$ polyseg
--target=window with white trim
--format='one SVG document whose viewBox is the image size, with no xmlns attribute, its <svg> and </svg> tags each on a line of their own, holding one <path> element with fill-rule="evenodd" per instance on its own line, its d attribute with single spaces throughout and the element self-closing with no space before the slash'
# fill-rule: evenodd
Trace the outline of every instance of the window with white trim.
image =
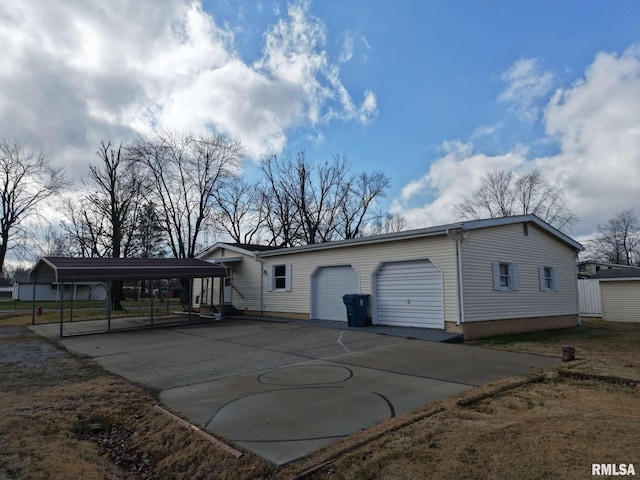
<svg viewBox="0 0 640 480">
<path fill-rule="evenodd" d="M 547 292 L 555 291 L 559 291 L 559 286 L 557 268 L 553 267 L 543 266 L 539 266 L 539 276 L 540 290 Z"/>
<path fill-rule="evenodd" d="M 292 291 L 291 278 L 291 264 L 278 264 L 270 266 L 269 275 L 269 284 L 268 291 Z"/>
<path fill-rule="evenodd" d="M 501 262 L 493 262 L 492 266 L 493 270 L 493 286 L 495 291 L 514 291 L 518 290 L 518 284 L 517 265 L 513 263 Z"/>
</svg>

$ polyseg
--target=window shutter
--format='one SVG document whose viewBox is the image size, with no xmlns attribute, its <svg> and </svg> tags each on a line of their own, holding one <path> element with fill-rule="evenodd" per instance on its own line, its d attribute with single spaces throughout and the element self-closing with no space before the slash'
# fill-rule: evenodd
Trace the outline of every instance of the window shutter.
<svg viewBox="0 0 640 480">
<path fill-rule="evenodd" d="M 285 291 L 290 292 L 292 289 L 292 274 L 291 276 L 292 270 L 292 264 L 286 264 L 285 267 Z"/>
<path fill-rule="evenodd" d="M 544 270 L 546 269 L 542 266 L 538 267 L 539 273 L 539 287 L 540 291 L 546 291 L 545 274 Z"/>
<path fill-rule="evenodd" d="M 274 290 L 275 288 L 275 272 L 274 265 L 270 265 L 268 269 L 268 278 L 267 282 L 268 282 L 267 286 L 267 290 L 270 292 Z"/>
<path fill-rule="evenodd" d="M 499 262 L 494 262 L 492 263 L 493 275 L 493 286 L 494 290 L 501 290 L 500 275 L 500 266 Z"/>
<path fill-rule="evenodd" d="M 510 264 L 510 269 L 511 283 L 512 287 L 511 290 L 516 291 L 519 289 L 518 272 L 518 268 L 516 264 Z"/>
<path fill-rule="evenodd" d="M 560 290 L 559 288 L 558 269 L 554 267 L 553 269 L 552 267 L 552 277 L 553 291 L 557 291 L 556 292 Z"/>
</svg>

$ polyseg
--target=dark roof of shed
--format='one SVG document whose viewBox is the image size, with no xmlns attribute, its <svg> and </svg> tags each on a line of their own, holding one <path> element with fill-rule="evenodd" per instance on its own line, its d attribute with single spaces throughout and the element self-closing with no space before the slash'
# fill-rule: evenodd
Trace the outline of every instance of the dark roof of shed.
<svg viewBox="0 0 640 480">
<path fill-rule="evenodd" d="M 622 279 L 626 278 L 633 279 L 640 279 L 640 268 L 634 267 L 630 267 L 626 268 L 618 268 L 606 269 L 600 270 L 589 278 L 596 279 Z"/>
<path fill-rule="evenodd" d="M 67 282 L 120 280 L 144 280 L 174 278 L 192 278 L 223 277 L 227 275 L 224 267 L 201 260 L 195 259 L 157 258 L 83 258 L 57 257 L 43 257 L 32 270 L 31 279 L 32 283 L 48 283 L 52 281 Z"/>
</svg>

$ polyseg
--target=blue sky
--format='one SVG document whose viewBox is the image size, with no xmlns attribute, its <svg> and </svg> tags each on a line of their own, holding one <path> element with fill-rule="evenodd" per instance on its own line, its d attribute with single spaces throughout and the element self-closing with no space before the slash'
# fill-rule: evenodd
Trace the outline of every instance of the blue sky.
<svg viewBox="0 0 640 480">
<path fill-rule="evenodd" d="M 4 135 L 41 146 L 80 180 L 101 140 L 123 141 L 156 128 L 174 128 L 202 131 L 216 127 L 241 140 L 247 150 L 247 171 L 255 170 L 260 156 L 305 150 L 308 158 L 323 161 L 335 154 L 346 154 L 356 170 L 383 170 L 393 185 L 380 207 L 404 215 L 412 228 L 454 221 L 452 207 L 490 170 L 509 168 L 520 174 L 537 167 L 564 192 L 581 220 L 571 233 L 578 238 L 590 238 L 596 227 L 621 210 L 640 207 L 640 4 L 637 0 L 495 1 L 387 1 L 373 0 L 259 1 L 115 0 L 107 6 L 99 0 L 68 1 L 61 5 L 9 0 L 0 7 L 0 42 L 7 46 L 0 56 L 0 128 Z"/>
</svg>

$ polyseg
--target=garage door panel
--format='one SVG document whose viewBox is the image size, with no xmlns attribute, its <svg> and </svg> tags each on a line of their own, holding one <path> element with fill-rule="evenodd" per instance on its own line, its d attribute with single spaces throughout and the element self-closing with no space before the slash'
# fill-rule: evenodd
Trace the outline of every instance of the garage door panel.
<svg viewBox="0 0 640 480">
<path fill-rule="evenodd" d="M 325 320 L 347 321 L 346 310 L 342 299 L 343 295 L 348 294 L 359 293 L 360 289 L 359 280 L 359 276 L 351 266 L 347 265 L 342 266 L 320 267 L 314 274 L 312 297 L 312 305 L 311 309 L 313 318 Z"/>
<path fill-rule="evenodd" d="M 376 276 L 376 313 L 378 323 L 384 325 L 413 326 L 427 328 L 444 328 L 442 275 L 439 270 L 428 259 L 402 262 L 393 262 L 385 264 L 381 267 Z"/>
</svg>

